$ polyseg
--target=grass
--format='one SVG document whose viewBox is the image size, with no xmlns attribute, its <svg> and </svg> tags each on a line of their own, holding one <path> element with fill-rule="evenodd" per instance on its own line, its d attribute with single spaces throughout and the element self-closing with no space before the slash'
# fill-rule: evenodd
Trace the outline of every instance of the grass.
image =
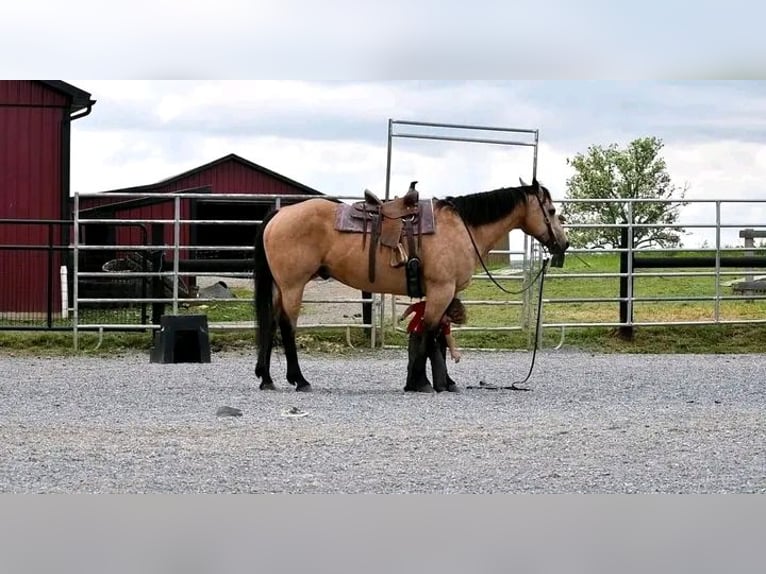
<svg viewBox="0 0 766 574">
<path fill-rule="evenodd" d="M 633 341 L 621 340 L 612 327 L 565 328 L 563 347 L 602 352 L 656 353 L 761 353 L 766 336 L 766 324 L 717 324 L 719 325 L 635 327 Z M 710 301 L 635 302 L 633 318 L 637 322 L 671 322 L 713 320 L 715 316 L 716 281 L 714 276 L 656 277 L 641 276 L 641 269 L 634 282 L 635 297 L 709 297 Z M 548 300 L 582 298 L 616 298 L 619 292 L 619 277 L 570 278 L 566 275 L 589 273 L 616 273 L 619 269 L 619 256 L 612 254 L 591 254 L 584 256 L 568 256 L 564 269 L 553 269 L 545 282 L 544 297 Z M 619 322 L 619 303 L 613 302 L 587 302 L 547 303 L 544 308 L 545 323 Z M 72 333 L 18 332 L 0 332 L 0 352 L 33 352 L 37 354 L 58 354 L 72 352 Z M 252 292 L 246 289 L 234 289 L 235 294 L 242 302 L 211 302 L 181 308 L 181 313 L 206 313 L 210 322 L 253 322 Z M 97 334 L 80 333 L 82 354 L 113 354 L 131 349 L 148 350 L 152 341 L 146 333 L 107 333 L 99 346 Z M 501 327 L 522 325 L 525 319 L 522 305 L 469 304 L 469 327 Z M 460 346 L 479 348 L 526 349 L 531 335 L 526 331 L 464 331 L 457 334 Z M 313 329 L 299 332 L 299 343 L 304 350 L 338 353 L 349 351 L 345 329 Z M 766 300 L 720 301 L 718 312 L 720 320 L 766 319 Z M 250 328 L 240 331 L 212 331 L 211 346 L 214 351 L 226 349 L 254 352 L 254 330 Z M 507 295 L 487 280 L 476 280 L 460 297 L 465 301 L 522 301 L 522 295 Z M 549 348 L 560 344 L 562 329 L 548 327 L 543 334 L 543 347 Z M 351 329 L 351 343 L 357 348 L 370 348 L 367 334 L 360 329 Z M 385 344 L 405 345 L 404 333 L 393 332 L 387 327 Z M 521 281 L 502 279 L 506 288 L 517 291 L 522 287 Z M 722 282 L 746 275 L 744 269 L 726 269 L 740 274 L 722 277 Z M 534 304 L 538 293 L 536 285 L 528 294 Z M 720 286 L 721 295 L 732 295 L 730 287 Z M 685 271 L 710 271 L 710 269 L 689 269 Z M 679 253 L 675 257 L 683 257 L 689 254 Z"/>
</svg>

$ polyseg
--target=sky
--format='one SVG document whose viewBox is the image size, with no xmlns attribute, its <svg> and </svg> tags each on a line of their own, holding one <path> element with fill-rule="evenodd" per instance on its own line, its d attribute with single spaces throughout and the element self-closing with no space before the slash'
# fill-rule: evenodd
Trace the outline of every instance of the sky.
<svg viewBox="0 0 766 574">
<path fill-rule="evenodd" d="M 75 122 L 72 129 L 72 190 L 87 192 L 152 183 L 232 153 L 331 195 L 360 196 L 366 187 L 384 196 L 389 119 L 539 130 L 538 177 L 558 201 L 566 197 L 566 180 L 573 173 L 566 160 L 594 145 L 624 144 L 637 137 L 656 136 L 664 141 L 663 155 L 674 184 L 688 187 L 686 199 L 766 199 L 766 81 L 465 81 L 169 80 L 65 80 L 91 93 L 97 101 L 90 115 Z M 518 183 L 518 177 L 531 178 L 533 161 L 531 147 L 393 138 L 391 195 L 402 194 L 411 180 L 418 180 L 422 196 L 431 197 L 466 194 Z M 766 222 L 766 203 L 733 203 L 721 207 L 722 223 L 745 226 Z M 437 133 L 444 135 L 532 141 L 530 136 L 394 125 L 394 133 Z M 709 203 L 686 206 L 681 213 L 681 223 L 715 223 L 715 206 Z M 686 246 L 715 242 L 713 230 L 695 230 L 683 240 Z M 723 231 L 722 244 L 741 245 L 736 229 Z"/>
</svg>

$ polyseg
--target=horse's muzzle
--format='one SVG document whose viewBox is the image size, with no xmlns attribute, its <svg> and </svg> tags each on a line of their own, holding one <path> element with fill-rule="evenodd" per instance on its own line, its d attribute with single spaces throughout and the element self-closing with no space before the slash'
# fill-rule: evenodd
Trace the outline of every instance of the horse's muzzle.
<svg viewBox="0 0 766 574">
<path fill-rule="evenodd" d="M 543 242 L 543 244 L 548 250 L 552 254 L 556 254 L 563 255 L 570 246 L 569 242 L 566 239 L 563 245 L 558 242 L 555 238 L 550 238 L 547 242 Z"/>
<path fill-rule="evenodd" d="M 551 255 L 551 259 L 550 266 L 559 268 L 564 266 L 565 254 L 566 251 L 569 247 L 569 243 L 567 240 L 562 247 L 559 242 L 554 239 L 545 244 Z"/>
</svg>

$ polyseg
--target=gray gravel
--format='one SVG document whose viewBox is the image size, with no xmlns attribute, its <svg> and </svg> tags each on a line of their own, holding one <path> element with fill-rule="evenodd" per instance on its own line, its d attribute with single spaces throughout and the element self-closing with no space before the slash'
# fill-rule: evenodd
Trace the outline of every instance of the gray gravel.
<svg viewBox="0 0 766 574">
<path fill-rule="evenodd" d="M 614 355 L 545 351 L 539 355 L 529 392 L 467 390 L 460 394 L 413 395 L 402 392 L 406 359 L 404 351 L 388 350 L 337 357 L 302 354 L 304 374 L 315 384 L 313 394 L 296 393 L 283 379 L 284 357 L 275 353 L 273 370 L 280 392 L 259 392 L 253 374 L 254 358 L 248 354 L 215 354 L 211 364 L 152 365 L 143 353 L 110 359 L 0 357 L 0 492 L 347 493 L 499 493 L 766 492 L 766 356 Z M 448 363 L 452 375 L 463 385 L 484 381 L 505 384 L 527 373 L 530 353 L 465 352 L 461 364 Z M 221 405 L 242 409 L 241 417 L 216 417 Z M 306 416 L 288 416 L 292 407 Z"/>
</svg>

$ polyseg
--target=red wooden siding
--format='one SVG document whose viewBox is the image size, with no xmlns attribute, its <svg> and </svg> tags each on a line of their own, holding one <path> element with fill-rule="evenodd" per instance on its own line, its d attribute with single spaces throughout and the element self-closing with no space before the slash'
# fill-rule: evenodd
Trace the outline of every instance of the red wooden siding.
<svg viewBox="0 0 766 574">
<path fill-rule="evenodd" d="M 170 193 L 203 187 L 210 187 L 210 195 L 233 193 L 257 195 L 283 194 L 282 195 L 319 193 L 298 183 L 273 173 L 234 155 L 230 155 L 170 179 L 154 184 L 114 191 L 137 193 Z M 116 217 L 126 219 L 161 219 L 172 220 L 174 216 L 174 202 L 170 198 L 168 201 L 137 207 L 117 208 Z M 121 245 L 140 245 L 144 241 L 137 227 L 120 227 L 116 230 L 116 244 Z M 105 192 L 102 197 L 85 197 L 80 199 L 80 209 L 84 209 L 128 201 L 133 198 L 119 197 L 109 198 L 109 192 Z M 181 225 L 181 245 L 190 245 L 190 225 Z M 190 200 L 181 200 L 182 219 L 191 219 Z M 169 245 L 173 244 L 173 226 L 168 224 L 165 230 L 165 243 Z M 84 214 L 84 218 L 103 216 Z"/>
<path fill-rule="evenodd" d="M 56 106 L 64 108 L 68 106 L 68 100 L 65 95 L 56 91 L 50 89 L 44 85 L 35 81 L 0 81 L 0 103 L 5 104 L 21 105 L 29 107 L 36 106 Z"/>
<path fill-rule="evenodd" d="M 0 218 L 29 219 L 60 219 L 62 191 L 61 172 L 61 128 L 63 116 L 69 112 L 66 97 L 33 81 L 0 81 Z M 14 294 L 13 305 L 30 311 L 45 310 L 47 298 L 44 282 L 47 271 L 47 254 L 0 250 L 0 291 Z M 1 225 L 0 230 L 0 245 L 48 245 L 48 227 L 41 225 Z M 54 290 L 59 289 L 58 267 L 61 261 L 58 255 L 55 259 Z M 0 309 L 0 311 L 14 311 L 17 309 Z M 57 225 L 55 237 L 60 236 Z"/>
</svg>

